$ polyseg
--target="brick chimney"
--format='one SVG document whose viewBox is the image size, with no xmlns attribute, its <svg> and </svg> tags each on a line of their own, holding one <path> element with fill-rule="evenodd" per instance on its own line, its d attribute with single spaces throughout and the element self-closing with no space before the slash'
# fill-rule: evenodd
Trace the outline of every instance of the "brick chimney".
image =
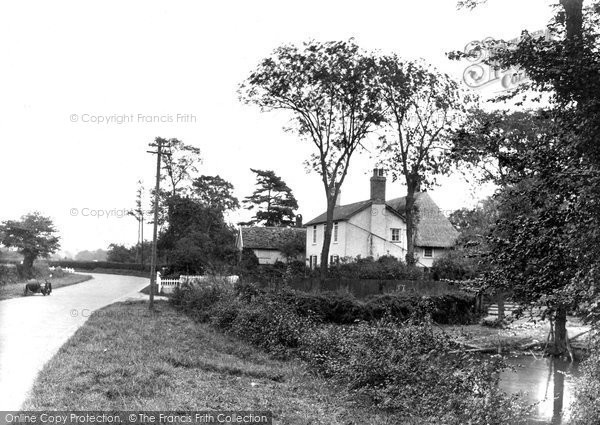
<svg viewBox="0 0 600 425">
<path fill-rule="evenodd" d="M 386 178 L 383 169 L 374 168 L 373 171 L 373 175 L 370 179 L 370 200 L 376 203 L 381 204 L 385 203 L 386 195 L 385 197 L 386 187 Z"/>
</svg>

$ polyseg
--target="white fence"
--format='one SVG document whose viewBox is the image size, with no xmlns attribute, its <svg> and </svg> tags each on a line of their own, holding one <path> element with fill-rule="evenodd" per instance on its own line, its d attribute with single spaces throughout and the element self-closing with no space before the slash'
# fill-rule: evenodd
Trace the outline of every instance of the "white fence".
<svg viewBox="0 0 600 425">
<path fill-rule="evenodd" d="M 76 272 L 75 271 L 73 268 L 67 268 L 57 267 L 63 271 L 63 272 L 72 274 Z M 48 270 L 53 271 L 57 269 L 57 268 L 53 266 L 52 266 L 48 268 L 50 269 Z"/>
<path fill-rule="evenodd" d="M 157 272 L 156 281 L 159 295 L 161 293 L 165 294 L 172 293 L 174 289 L 184 283 L 199 284 L 211 281 L 212 279 L 219 278 L 223 279 L 227 282 L 233 284 L 239 280 L 239 276 L 235 275 L 225 276 L 201 275 L 182 275 L 177 279 L 162 279 L 160 272 Z"/>
</svg>

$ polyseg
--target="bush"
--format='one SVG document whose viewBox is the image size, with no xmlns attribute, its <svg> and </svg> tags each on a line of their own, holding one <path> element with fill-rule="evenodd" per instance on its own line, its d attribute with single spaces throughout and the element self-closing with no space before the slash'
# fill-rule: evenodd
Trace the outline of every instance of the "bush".
<svg viewBox="0 0 600 425">
<path fill-rule="evenodd" d="M 171 303 L 177 307 L 183 310 L 191 316 L 200 321 L 206 321 L 210 319 L 213 306 L 222 300 L 229 299 L 233 296 L 233 290 L 232 286 L 221 279 L 216 278 L 201 285 L 189 284 L 184 284 L 179 287 L 176 287 L 170 298 Z"/>
<path fill-rule="evenodd" d="M 0 264 L 0 284 L 18 283 L 19 277 L 17 267 L 17 265 L 13 264 Z"/>
<path fill-rule="evenodd" d="M 441 324 L 467 324 L 472 323 L 478 318 L 475 312 L 475 297 L 465 293 L 458 293 L 429 296 L 423 296 L 413 293 L 396 293 L 372 296 L 363 301 L 346 292 L 325 292 L 316 294 L 286 289 L 266 292 L 275 297 L 294 309 L 297 314 L 325 323 L 350 324 L 359 321 L 369 321 L 378 320 L 386 316 L 394 317 L 399 320 L 406 320 L 412 317 L 423 319 L 429 316 L 435 322 Z"/>
<path fill-rule="evenodd" d="M 440 333 L 434 331 L 425 318 L 438 307 L 435 301 L 418 297 L 394 296 L 389 295 L 376 298 L 377 303 L 360 302 L 348 294 L 315 294 L 296 293 L 288 289 L 276 291 L 263 290 L 249 283 L 238 283 L 234 290 L 218 285 L 204 287 L 188 286 L 176 290 L 171 298 L 171 302 L 201 320 L 269 352 L 279 357 L 298 356 L 317 374 L 335 379 L 361 398 L 373 404 L 396 412 L 401 416 L 423 423 L 464 424 L 521 424 L 524 410 L 515 398 L 508 397 L 497 388 L 498 375 L 504 365 L 497 359 L 488 360 L 466 352 Z M 355 321 L 357 317 L 372 319 L 381 314 L 383 319 L 343 326 L 319 323 L 315 321 Z M 389 314 L 411 319 L 401 322 Z"/>
<path fill-rule="evenodd" d="M 474 278 L 477 276 L 474 260 L 465 257 L 464 254 L 458 251 L 451 250 L 447 252 L 442 256 L 434 259 L 431 271 L 434 280 L 446 279 L 451 280 L 466 280 Z"/>
<path fill-rule="evenodd" d="M 347 279 L 365 279 L 388 280 L 421 280 L 428 277 L 427 272 L 422 268 L 413 266 L 409 266 L 404 262 L 392 256 L 383 256 L 376 260 L 371 257 L 365 258 L 358 258 L 354 261 L 346 262 L 331 266 L 329 269 L 328 277 L 332 278 Z"/>
<path fill-rule="evenodd" d="M 524 418 L 527 412 L 515 397 L 508 397 L 497 388 L 498 375 L 504 366 L 500 360 L 495 358 L 489 360 L 465 353 L 446 338 L 426 324 L 401 324 L 386 319 L 370 324 L 363 323 L 352 327 L 331 326 L 304 336 L 302 355 L 312 370 L 323 376 L 338 378 L 357 394 L 367 398 L 372 404 L 399 412 L 413 419 L 426 420 L 447 424 L 512 424 L 525 423 Z"/>
<path fill-rule="evenodd" d="M 576 380 L 575 391 L 575 399 L 571 409 L 572 415 L 570 424 L 575 425 L 580 425 L 597 424 L 600 416 L 600 341 L 597 336 L 594 341 L 588 357 L 580 366 L 581 376 Z"/>
</svg>

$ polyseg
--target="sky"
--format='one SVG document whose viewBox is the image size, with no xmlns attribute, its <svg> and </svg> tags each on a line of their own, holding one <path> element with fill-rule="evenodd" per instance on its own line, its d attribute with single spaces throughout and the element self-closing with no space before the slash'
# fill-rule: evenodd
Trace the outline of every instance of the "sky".
<svg viewBox="0 0 600 425">
<path fill-rule="evenodd" d="M 177 138 L 202 150 L 201 174 L 219 175 L 232 183 L 239 198 L 250 195 L 256 182 L 249 168 L 272 169 L 289 184 L 300 204 L 299 211 L 307 221 L 325 210 L 325 198 L 318 175 L 306 171 L 303 164 L 312 147 L 284 129 L 291 117 L 284 113 L 264 113 L 239 101 L 235 90 L 259 62 L 281 44 L 317 40 L 345 40 L 352 37 L 362 48 L 393 52 L 407 59 L 421 58 L 460 81 L 468 63 L 448 61 L 446 52 L 463 49 L 467 43 L 489 37 L 513 39 L 524 30 L 542 30 L 551 15 L 550 0 L 493 0 L 474 11 L 456 10 L 455 0 L 378 0 L 370 1 L 306 0 L 302 2 L 262 1 L 75 1 L 2 2 L 0 6 L 0 220 L 15 219 L 34 210 L 52 218 L 59 232 L 63 253 L 106 248 L 111 243 L 134 244 L 137 240 L 137 222 L 123 213 L 134 206 L 137 180 L 142 180 L 147 188 L 154 184 L 155 158 L 145 151 L 156 137 Z M 443 178 L 430 194 L 444 212 L 475 205 L 478 199 L 490 194 L 492 189 L 470 186 L 459 174 Z M 376 162 L 372 149 L 355 157 L 342 190 L 342 204 L 363 200 L 369 197 L 369 174 Z M 388 179 L 388 198 L 404 196 L 405 187 Z M 485 99 L 501 88 L 497 84 L 479 92 Z M 238 212 L 230 220 L 248 219 L 246 212 Z"/>
</svg>

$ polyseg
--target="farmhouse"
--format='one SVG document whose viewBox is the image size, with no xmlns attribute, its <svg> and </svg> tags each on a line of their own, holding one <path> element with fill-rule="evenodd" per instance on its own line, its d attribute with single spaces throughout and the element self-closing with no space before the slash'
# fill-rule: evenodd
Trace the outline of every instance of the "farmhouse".
<svg viewBox="0 0 600 425">
<path fill-rule="evenodd" d="M 405 219 L 406 199 L 402 197 L 386 201 L 386 178 L 381 169 L 375 169 L 370 180 L 370 199 L 346 205 L 339 205 L 339 199 L 334 211 L 329 263 L 339 262 L 341 258 L 372 257 L 376 259 L 387 254 L 404 260 L 406 253 L 406 223 Z M 418 266 L 431 267 L 435 258 L 440 256 L 455 243 L 458 233 L 428 194 L 423 191 L 415 195 L 415 202 L 418 213 L 418 221 L 415 240 L 415 254 Z M 306 262 L 309 267 L 314 268 L 320 264 L 320 256 L 323 244 L 326 219 L 326 212 L 306 223 Z"/>
<path fill-rule="evenodd" d="M 240 252 L 245 248 L 252 249 L 259 261 L 259 264 L 273 264 L 278 261 L 284 262 L 288 261 L 288 257 L 287 253 L 294 250 L 301 253 L 295 259 L 302 261 L 304 260 L 304 246 L 306 238 L 306 229 L 301 227 L 288 228 L 278 227 L 239 227 L 238 234 L 236 240 L 236 247 Z"/>
</svg>

